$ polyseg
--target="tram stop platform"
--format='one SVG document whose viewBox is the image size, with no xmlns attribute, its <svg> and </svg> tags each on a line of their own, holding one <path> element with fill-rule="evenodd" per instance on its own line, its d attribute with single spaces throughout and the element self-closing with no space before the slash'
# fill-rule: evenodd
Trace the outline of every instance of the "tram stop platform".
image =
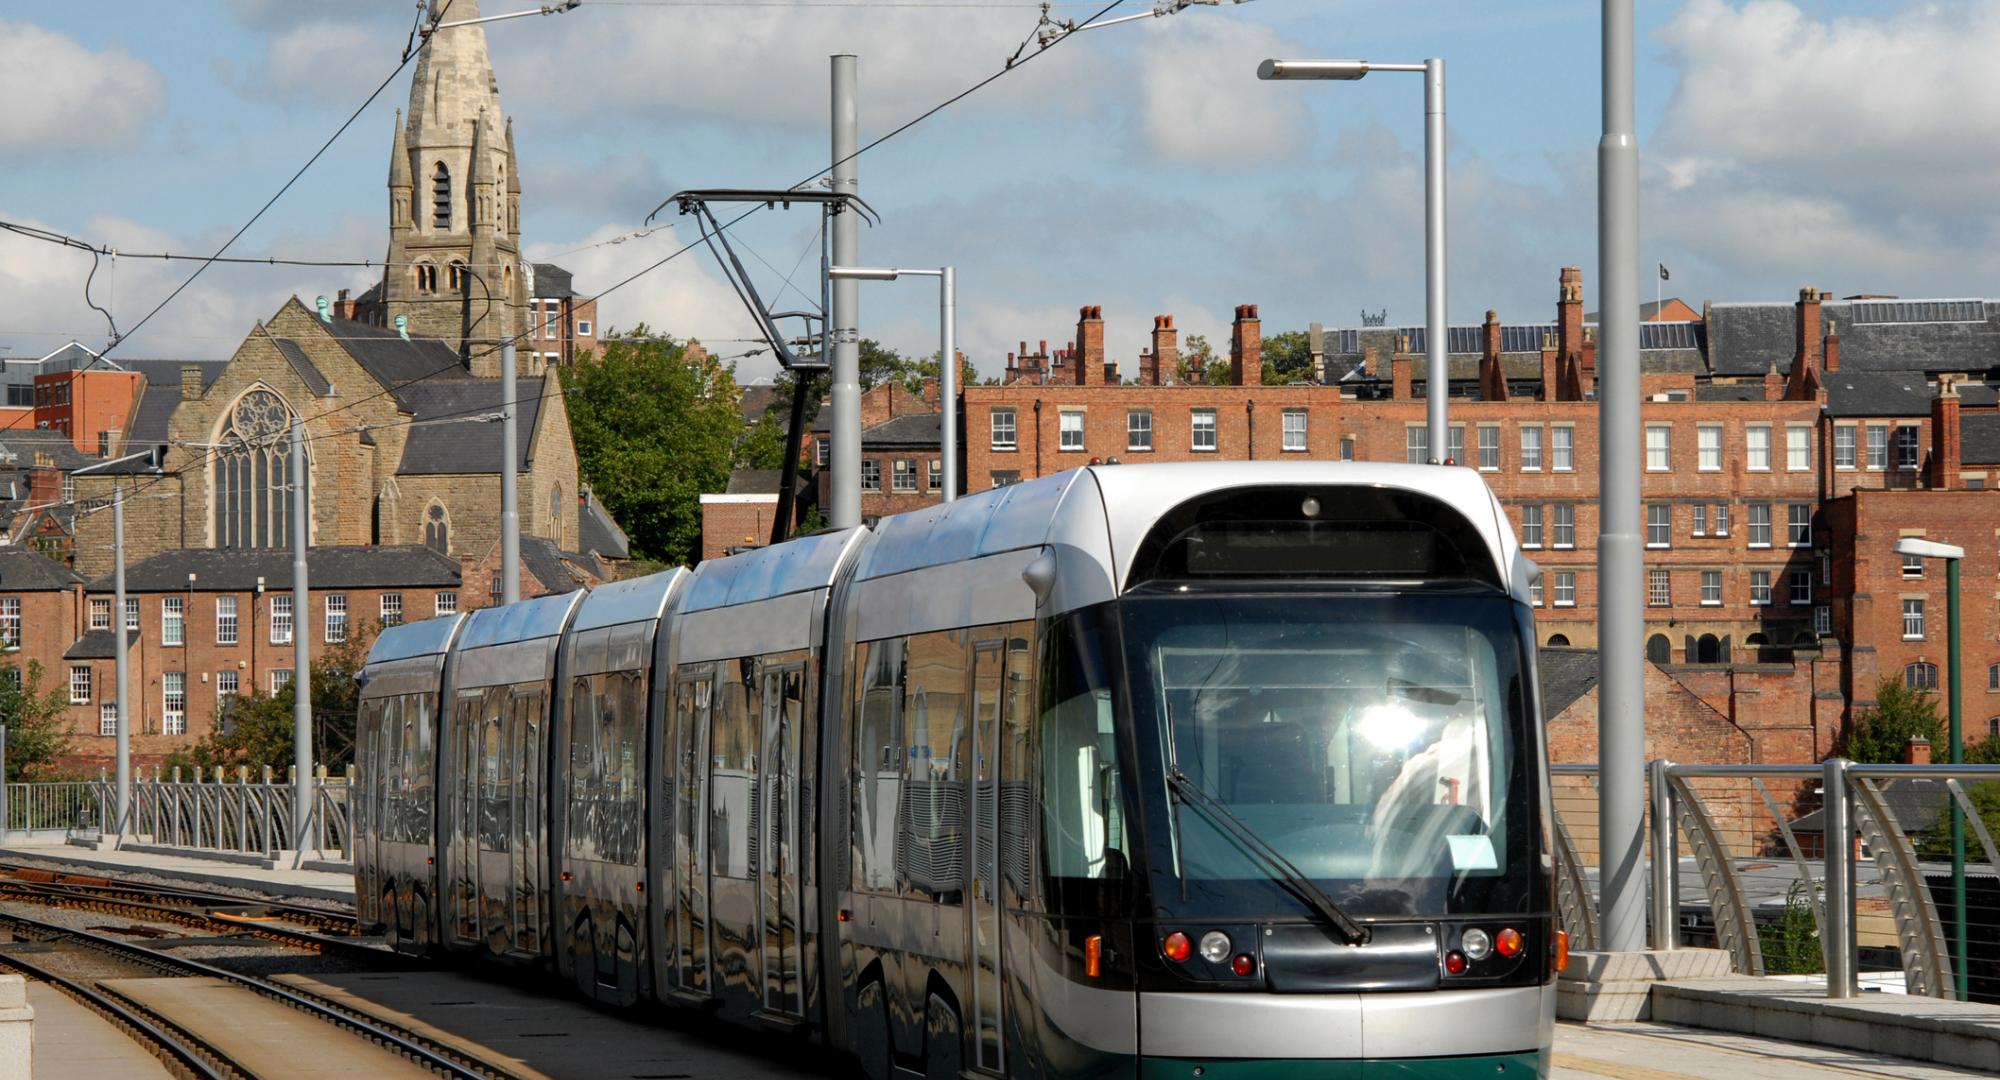
<svg viewBox="0 0 2000 1080">
<path fill-rule="evenodd" d="M 22 860 L 79 873 L 111 876 L 147 874 L 196 886 L 239 888 L 273 895 L 352 903 L 355 883 L 351 872 L 334 868 L 345 864 L 315 861 L 310 869 L 267 868 L 261 863 L 243 863 L 238 856 L 137 844 L 126 847 L 81 847 L 60 843 L 26 843 L 16 839 L 0 847 L 0 862 Z"/>
</svg>

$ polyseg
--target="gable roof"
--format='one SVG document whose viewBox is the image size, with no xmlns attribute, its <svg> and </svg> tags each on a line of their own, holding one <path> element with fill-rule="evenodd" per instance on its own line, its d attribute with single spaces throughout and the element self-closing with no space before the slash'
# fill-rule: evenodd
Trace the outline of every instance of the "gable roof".
<svg viewBox="0 0 2000 1080">
<path fill-rule="evenodd" d="M 503 391 L 502 380 L 465 378 L 421 382 L 397 389 L 396 400 L 414 418 L 398 468 L 398 475 L 482 474 L 499 472 L 502 434 L 501 424 L 473 418 L 501 410 Z M 518 379 L 517 392 L 517 470 L 526 471 L 531 454 L 532 434 L 539 418 L 546 379 Z"/>
<path fill-rule="evenodd" d="M 1843 369 L 1826 377 L 1827 415 L 1838 417 L 1924 416 L 1929 414 L 1932 392 L 1921 372 L 1854 372 L 1846 369 L 1843 358 Z"/>
<path fill-rule="evenodd" d="M 45 455 L 50 458 L 54 467 L 65 472 L 98 462 L 100 458 L 79 451 L 66 433 L 53 429 L 25 428 L 0 431 L 0 467 L 12 470 L 26 470 L 36 466 L 39 456 Z"/>
<path fill-rule="evenodd" d="M 261 577 L 268 589 L 286 589 L 291 581 L 292 553 L 281 549 L 180 549 L 165 551 L 127 568 L 127 591 L 253 591 Z M 354 546 L 311 547 L 306 564 L 312 589 L 424 587 L 455 589 L 461 584 L 459 562 L 422 545 Z M 85 589 L 92 594 L 113 591 L 113 576 L 106 575 L 91 581 Z M 196 576 L 190 587 L 189 574 Z"/>
<path fill-rule="evenodd" d="M 1822 331 L 1836 330 L 1841 344 L 1841 372 L 1982 372 L 2000 365 L 2000 304 L 1979 300 L 1917 301 L 1826 301 L 1821 304 Z M 1796 305 L 1788 302 L 1766 303 L 1716 303 L 1708 306 L 1706 323 L 1710 366 L 1716 375 L 1762 375 L 1771 365 L 1788 374 L 1797 346 Z"/>
<path fill-rule="evenodd" d="M 440 339 L 413 336 L 406 340 L 396 330 L 353 320 L 337 319 L 330 323 L 322 323 L 315 319 L 315 323 L 336 342 L 385 389 L 393 390 L 419 381 L 471 379 L 463 358 L 449 345 Z"/>
<path fill-rule="evenodd" d="M 552 541 L 542 537 L 522 536 L 520 542 L 521 563 L 543 586 L 553 592 L 566 592 L 605 579 L 608 575 L 594 557 L 584 553 L 562 552 Z"/>
<path fill-rule="evenodd" d="M 331 392 L 332 384 L 311 360 L 297 341 L 289 338 L 275 339 L 277 347 L 294 371 L 314 396 L 325 397 Z"/>
<path fill-rule="evenodd" d="M 29 547 L 8 545 L 0 547 L 0 591 L 15 592 L 65 590 L 83 579 L 67 567 L 57 563 Z"/>
<path fill-rule="evenodd" d="M 1597 650 L 1585 648 L 1545 648 L 1538 649 L 1538 664 L 1544 724 L 1549 722 L 1597 686 L 1599 675 L 1599 659 Z"/>
<path fill-rule="evenodd" d="M 611 559 L 630 559 L 629 541 L 626 535 L 592 494 L 587 489 L 579 513 L 579 546 L 583 552 Z"/>
<path fill-rule="evenodd" d="M 561 267 L 550 263 L 533 263 L 533 295 L 537 298 L 569 298 L 574 296 L 572 273 Z"/>
<path fill-rule="evenodd" d="M 1966 464 L 2000 464 L 2000 413 L 1974 413 L 1960 412 L 1960 461 Z"/>
<path fill-rule="evenodd" d="M 942 445 L 940 430 L 940 413 L 919 413 L 895 417 L 863 430 L 862 445 L 863 449 L 937 448 Z"/>
<path fill-rule="evenodd" d="M 84 659 L 113 659 L 116 654 L 116 641 L 112 630 L 89 630 L 64 651 L 64 658 L 69 660 Z M 127 630 L 127 648 L 136 648 L 141 633 L 136 630 Z"/>
</svg>

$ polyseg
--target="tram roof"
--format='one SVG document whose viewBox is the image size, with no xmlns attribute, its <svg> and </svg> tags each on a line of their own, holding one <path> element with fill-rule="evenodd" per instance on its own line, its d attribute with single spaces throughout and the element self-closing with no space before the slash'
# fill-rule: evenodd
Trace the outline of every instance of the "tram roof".
<svg viewBox="0 0 2000 1080">
<path fill-rule="evenodd" d="M 575 631 L 659 619 L 674 588 L 689 572 L 683 568 L 676 567 L 663 572 L 632 579 L 605 583 L 592 588 L 583 599 L 573 624 Z"/>
<path fill-rule="evenodd" d="M 507 605 L 481 609 L 472 613 L 457 648 L 462 651 L 490 645 L 533 640 L 561 634 L 572 610 L 584 594 L 581 589 L 571 592 L 544 596 Z"/>
<path fill-rule="evenodd" d="M 861 527 L 803 537 L 728 557 L 703 561 L 695 570 L 675 610 L 690 612 L 731 606 L 830 586 L 847 552 L 866 533 Z"/>
<path fill-rule="evenodd" d="M 384 627 L 373 642 L 366 663 L 370 665 L 411 658 L 441 654 L 447 651 L 458 628 L 468 616 L 456 613 L 451 615 Z"/>
</svg>

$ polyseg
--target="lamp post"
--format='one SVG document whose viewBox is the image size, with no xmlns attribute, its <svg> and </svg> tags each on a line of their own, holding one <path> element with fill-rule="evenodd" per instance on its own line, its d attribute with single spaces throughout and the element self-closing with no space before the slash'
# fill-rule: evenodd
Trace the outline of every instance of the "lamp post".
<svg viewBox="0 0 2000 1080">
<path fill-rule="evenodd" d="M 900 276 L 935 277 L 939 279 L 940 327 L 940 346 L 941 452 L 943 476 L 942 502 L 954 501 L 958 495 L 956 399 L 958 371 L 955 342 L 955 267 L 948 266 L 932 269 L 888 268 L 848 266 L 830 266 L 827 273 L 832 280 L 894 281 Z"/>
<path fill-rule="evenodd" d="M 1426 340 L 1428 458 L 1434 463 L 1444 459 L 1449 444 L 1446 409 L 1449 391 L 1447 358 L 1446 205 L 1444 126 L 1445 61 L 1439 57 L 1419 63 L 1384 64 L 1361 60 L 1264 60 L 1258 69 L 1259 80 L 1308 80 L 1356 81 L 1376 71 L 1420 73 L 1424 76 L 1425 154 Z"/>
<path fill-rule="evenodd" d="M 1898 555 L 1940 559 L 1946 561 L 1947 593 L 1948 724 L 1949 762 L 1954 765 L 1963 764 L 1962 715 L 1962 688 L 1960 666 L 1960 567 L 1964 554 L 1963 547 L 1908 537 L 1897 540 L 1894 549 Z M 1958 800 L 1948 796 L 1952 851 L 1953 913 L 1953 967 L 1956 998 L 1962 1002 L 1968 999 L 1967 941 L 1964 816 Z"/>
<path fill-rule="evenodd" d="M 108 834 L 121 838 L 128 821 L 131 787 L 130 738 L 130 713 L 127 706 L 128 664 L 124 546 L 124 494 L 122 480 L 115 483 L 112 503 L 114 523 L 114 608 L 113 618 L 115 690 L 115 799 L 114 822 Z M 154 452 L 149 450 L 125 455 L 72 470 L 70 476 L 92 472 L 142 458 L 151 458 Z"/>
</svg>

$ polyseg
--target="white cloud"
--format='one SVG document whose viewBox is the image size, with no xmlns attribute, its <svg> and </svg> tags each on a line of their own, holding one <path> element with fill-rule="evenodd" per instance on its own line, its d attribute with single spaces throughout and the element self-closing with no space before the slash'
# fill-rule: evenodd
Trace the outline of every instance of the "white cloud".
<svg viewBox="0 0 2000 1080">
<path fill-rule="evenodd" d="M 718 355 L 740 352 L 755 346 L 721 341 L 726 338 L 752 338 L 757 335 L 749 316 L 727 283 L 707 267 L 708 250 L 698 246 L 599 300 L 598 323 L 605 330 L 629 331 L 642 322 L 655 331 L 670 333 L 678 337 L 701 336 Z M 627 231 L 623 227 L 609 225 L 568 241 L 529 244 L 529 258 L 556 261 L 572 272 L 576 289 L 583 294 L 598 294 L 685 244 L 671 229 L 639 241 L 616 244 L 601 243 Z M 745 359 L 739 366 L 739 379 L 745 381 L 759 373 L 767 373 L 774 366 L 768 355 Z"/>
<path fill-rule="evenodd" d="M 22 155 L 71 150 L 130 149 L 162 108 L 163 82 L 155 70 L 119 47 L 93 52 L 71 38 L 25 23 L 0 21 L 0 103 L 0 151 Z"/>
<path fill-rule="evenodd" d="M 1308 149 L 1311 131 L 1304 95 L 1324 89 L 1260 82 L 1254 72 L 1263 59 L 1298 51 L 1268 27 L 1226 18 L 1194 18 L 1159 20 L 1144 27 L 1148 36 L 1138 51 L 1140 99 L 1137 103 L 1138 129 L 1147 150 L 1172 163 L 1224 170 L 1248 169 L 1298 158 Z"/>
<path fill-rule="evenodd" d="M 348 22 L 315 21 L 294 25 L 269 40 L 260 85 L 249 88 L 260 94 L 269 89 L 288 99 L 334 102 L 359 102 L 397 64 L 400 41 L 377 26 Z M 384 91 L 384 97 L 400 98 L 394 89 Z M 398 86 L 408 84 L 406 76 Z"/>
</svg>

